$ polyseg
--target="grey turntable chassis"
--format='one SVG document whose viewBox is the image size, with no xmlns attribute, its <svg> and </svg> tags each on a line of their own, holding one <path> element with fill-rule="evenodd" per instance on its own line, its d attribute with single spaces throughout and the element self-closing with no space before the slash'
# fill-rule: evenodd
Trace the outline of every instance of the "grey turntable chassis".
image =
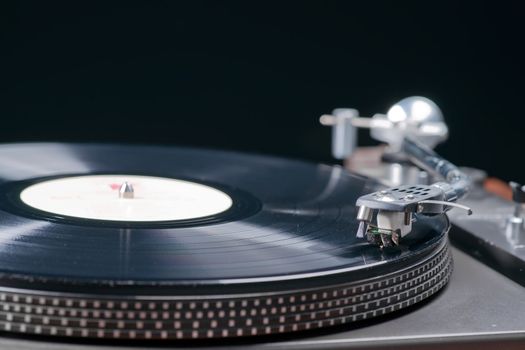
<svg viewBox="0 0 525 350">
<path fill-rule="evenodd" d="M 523 287 L 453 247 L 453 254 L 455 261 L 455 269 L 450 282 L 446 288 L 429 302 L 405 314 L 348 331 L 343 331 L 279 342 L 233 345 L 227 348 L 278 349 L 356 349 L 360 348 L 373 349 L 405 349 L 409 348 L 426 349 L 488 349 L 498 346 L 502 349 L 525 349 L 525 291 Z M 76 344 L 78 343 L 60 343 L 4 337 L 0 337 L 0 350 L 21 349 L 60 350 L 64 349 L 93 350 L 125 349 L 127 347 Z M 224 347 L 213 347 L 218 350 Z"/>
</svg>

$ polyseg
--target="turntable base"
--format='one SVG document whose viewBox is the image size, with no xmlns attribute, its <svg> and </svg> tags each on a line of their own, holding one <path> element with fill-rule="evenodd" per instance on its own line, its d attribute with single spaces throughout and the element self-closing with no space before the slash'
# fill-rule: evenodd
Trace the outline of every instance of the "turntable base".
<svg viewBox="0 0 525 350">
<path fill-rule="evenodd" d="M 243 348 L 248 344 L 254 349 L 354 349 L 359 348 L 376 349 L 383 348 L 388 345 L 390 349 L 405 349 L 409 348 L 426 349 L 490 349 L 497 345 L 507 349 L 522 349 L 525 338 L 525 301 L 523 297 L 523 287 L 482 264 L 459 250 L 452 248 L 456 266 L 449 285 L 440 293 L 420 306 L 408 309 L 406 312 L 351 327 L 337 327 L 309 336 L 301 334 L 285 338 L 258 339 L 258 343 L 233 343 L 228 346 Z M 14 349 L 35 350 L 63 350 L 67 349 L 92 350 L 126 349 L 126 346 L 117 346 L 99 344 L 59 343 L 39 338 L 32 339 L 8 337 L 3 332 L 0 338 L 0 350 Z M 130 349 L 139 349 L 140 347 L 130 345 Z"/>
</svg>

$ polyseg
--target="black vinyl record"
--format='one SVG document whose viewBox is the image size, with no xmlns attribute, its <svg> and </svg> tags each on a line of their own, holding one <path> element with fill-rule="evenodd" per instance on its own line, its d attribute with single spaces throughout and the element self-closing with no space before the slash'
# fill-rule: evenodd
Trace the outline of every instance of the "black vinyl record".
<svg viewBox="0 0 525 350">
<path fill-rule="evenodd" d="M 357 227 L 355 201 L 361 195 L 378 189 L 379 185 L 372 180 L 354 175 L 339 167 L 271 157 L 187 148 L 45 143 L 1 145 L 0 150 L 0 286 L 22 290 L 42 291 L 69 295 L 67 300 L 57 299 L 56 303 L 80 303 L 74 293 L 86 295 L 167 296 L 172 298 L 205 295 L 233 295 L 233 301 L 241 294 L 286 292 L 355 284 L 383 276 L 393 278 L 391 283 L 404 283 L 419 272 L 427 283 L 402 305 L 402 299 L 413 295 L 400 296 L 399 308 L 422 299 L 421 293 L 429 295 L 448 280 L 449 259 L 444 247 L 448 222 L 445 216 L 418 219 L 412 232 L 399 247 L 382 250 L 355 237 Z M 189 181 L 220 190 L 232 199 L 232 206 L 223 212 L 195 219 L 133 222 L 76 218 L 36 209 L 22 202 L 19 194 L 28 186 L 53 179 L 97 174 L 144 175 Z M 210 337 L 210 332 L 183 329 L 184 324 L 177 329 L 161 327 L 155 338 Z M 87 336 L 113 336 L 115 332 L 104 323 L 103 331 L 95 330 Z M 226 336 L 232 336 L 233 330 L 242 335 L 252 327 L 226 330 Z M 301 329 L 302 322 L 290 328 L 275 328 L 280 332 Z M 43 323 L 32 331 L 50 333 Z M 78 326 L 69 333 L 84 336 L 82 327 Z M 126 338 L 143 332 L 133 327 Z M 4 297 L 15 302 L 19 298 L 7 292 Z M 68 331 L 57 326 L 54 332 L 65 335 Z M 440 278 L 431 283 L 427 279 L 434 278 L 438 270 Z M 225 336 L 222 332 L 212 331 L 212 336 Z M 180 307 L 192 309 L 192 303 Z M 260 335 L 263 328 L 252 331 Z"/>
</svg>

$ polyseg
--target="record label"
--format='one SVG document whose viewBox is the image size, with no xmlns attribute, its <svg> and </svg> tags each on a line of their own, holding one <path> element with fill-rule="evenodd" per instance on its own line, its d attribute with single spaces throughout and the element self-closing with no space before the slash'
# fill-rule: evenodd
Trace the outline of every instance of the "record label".
<svg viewBox="0 0 525 350">
<path fill-rule="evenodd" d="M 86 175 L 60 178 L 41 182 L 31 185 L 23 190 L 20 195 L 21 201 L 31 207 L 54 214 L 86 219 L 120 221 L 147 222 L 185 220 L 204 217 L 221 213 L 229 209 L 233 203 L 232 198 L 220 190 L 204 185 L 193 182 L 168 178 L 132 175 Z M 123 186 L 129 186 L 129 196 L 122 196 Z"/>
</svg>

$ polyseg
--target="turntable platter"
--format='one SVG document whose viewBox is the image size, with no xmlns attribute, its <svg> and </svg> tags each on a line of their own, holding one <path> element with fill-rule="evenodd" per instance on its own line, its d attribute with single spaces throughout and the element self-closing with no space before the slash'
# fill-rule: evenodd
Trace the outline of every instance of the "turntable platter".
<svg viewBox="0 0 525 350">
<path fill-rule="evenodd" d="M 409 306 L 433 294 L 447 282 L 452 267 L 446 240 L 448 223 L 445 215 L 419 219 L 412 234 L 400 247 L 380 249 L 354 237 L 357 229 L 355 202 L 360 195 L 376 190 L 380 185 L 371 180 L 351 174 L 340 168 L 292 160 L 235 153 L 184 148 L 77 144 L 15 144 L 0 146 L 0 298 L 6 306 L 0 313 L 0 327 L 13 332 L 80 337 L 111 338 L 209 338 L 269 334 L 317 328 L 369 318 Z"/>
</svg>

